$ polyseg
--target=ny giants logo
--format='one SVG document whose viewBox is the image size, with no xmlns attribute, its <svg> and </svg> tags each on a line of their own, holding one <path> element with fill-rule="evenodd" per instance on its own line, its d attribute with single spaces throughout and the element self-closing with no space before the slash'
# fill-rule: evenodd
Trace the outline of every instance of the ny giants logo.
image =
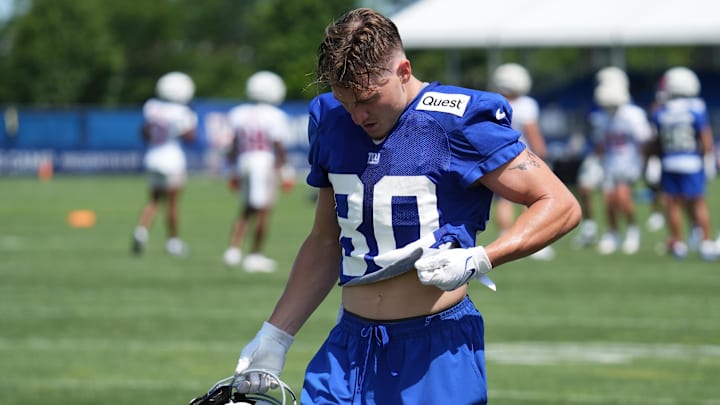
<svg viewBox="0 0 720 405">
<path fill-rule="evenodd" d="M 380 153 L 370 152 L 369 151 L 368 156 L 367 164 L 374 165 L 380 164 L 379 163 L 380 159 Z"/>
<path fill-rule="evenodd" d="M 417 110 L 434 111 L 449 113 L 461 117 L 463 116 L 467 107 L 470 96 L 463 94 L 448 94 L 436 92 L 426 92 L 416 107 Z"/>
</svg>

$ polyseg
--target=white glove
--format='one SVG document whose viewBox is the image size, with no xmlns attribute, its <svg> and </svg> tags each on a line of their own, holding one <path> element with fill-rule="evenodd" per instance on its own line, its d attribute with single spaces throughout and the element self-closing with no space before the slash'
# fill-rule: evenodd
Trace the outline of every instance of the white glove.
<svg viewBox="0 0 720 405">
<path fill-rule="evenodd" d="M 260 372 L 253 372 L 249 370 L 264 370 L 279 377 L 284 366 L 286 354 L 294 340 L 293 336 L 269 323 L 265 322 L 252 341 L 242 349 L 235 371 L 235 379 L 232 385 L 241 393 L 266 393 L 268 389 L 277 387 L 279 383 L 267 374 Z M 248 369 L 249 373 L 242 373 Z"/>
<path fill-rule="evenodd" d="M 473 278 L 477 278 L 485 285 L 495 291 L 494 284 L 485 274 L 492 270 L 492 265 L 483 247 L 479 246 L 471 248 L 458 248 L 445 250 L 433 255 L 425 256 L 417 260 L 415 264 L 420 282 L 425 285 L 434 285 L 445 291 L 452 291 L 467 283 Z"/>
<path fill-rule="evenodd" d="M 717 173 L 717 167 L 715 157 L 712 153 L 708 153 L 703 156 L 703 158 L 705 175 L 707 180 L 711 180 L 714 179 Z"/>
<path fill-rule="evenodd" d="M 647 160 L 644 174 L 646 182 L 650 185 L 655 186 L 659 185 L 661 177 L 662 171 L 662 164 L 660 158 L 656 156 L 650 156 Z"/>
</svg>

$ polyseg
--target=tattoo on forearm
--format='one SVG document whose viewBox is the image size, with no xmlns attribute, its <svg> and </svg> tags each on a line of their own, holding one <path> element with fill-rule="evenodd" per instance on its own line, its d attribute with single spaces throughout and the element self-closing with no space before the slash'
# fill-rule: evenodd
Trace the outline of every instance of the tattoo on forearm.
<svg viewBox="0 0 720 405">
<path fill-rule="evenodd" d="M 528 156 L 526 160 L 516 165 L 509 168 L 511 170 L 515 169 L 522 170 L 528 170 L 532 167 L 540 167 L 539 157 L 532 152 L 528 150 Z"/>
</svg>

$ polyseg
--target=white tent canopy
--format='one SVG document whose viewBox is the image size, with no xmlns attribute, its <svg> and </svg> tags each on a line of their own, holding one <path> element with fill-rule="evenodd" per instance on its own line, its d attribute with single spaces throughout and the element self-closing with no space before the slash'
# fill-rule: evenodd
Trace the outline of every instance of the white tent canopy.
<svg viewBox="0 0 720 405">
<path fill-rule="evenodd" d="M 593 46 L 693 45 L 710 44 L 720 44 L 720 0 L 605 0 L 594 2 L 574 0 L 421 0 L 392 15 L 407 49 L 454 48 L 481 48 Z"/>
</svg>

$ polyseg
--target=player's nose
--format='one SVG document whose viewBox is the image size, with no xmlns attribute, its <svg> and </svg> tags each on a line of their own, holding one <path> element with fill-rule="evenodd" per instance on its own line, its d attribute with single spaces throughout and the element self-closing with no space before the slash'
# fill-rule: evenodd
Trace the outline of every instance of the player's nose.
<svg viewBox="0 0 720 405">
<path fill-rule="evenodd" d="M 367 110 L 361 107 L 355 107 L 351 112 L 351 117 L 354 123 L 361 126 L 368 119 L 369 115 Z"/>
</svg>

